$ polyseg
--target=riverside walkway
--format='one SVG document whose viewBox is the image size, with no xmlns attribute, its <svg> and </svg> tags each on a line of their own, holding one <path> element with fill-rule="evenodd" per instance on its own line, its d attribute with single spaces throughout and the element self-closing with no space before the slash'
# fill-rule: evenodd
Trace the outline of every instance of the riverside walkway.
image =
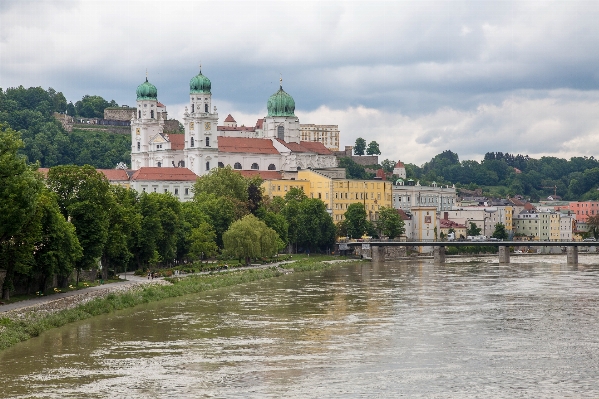
<svg viewBox="0 0 599 399">
<path fill-rule="evenodd" d="M 499 263 L 504 264 L 510 264 L 510 247 L 561 247 L 566 248 L 567 265 L 578 265 L 578 247 L 595 247 L 599 243 L 592 241 L 489 241 L 485 241 L 380 241 L 358 242 L 336 243 L 347 245 L 348 247 L 359 246 L 366 244 L 370 245 L 371 253 L 371 258 L 373 262 L 385 261 L 385 247 L 395 246 L 416 247 L 433 247 L 434 262 L 440 264 L 445 263 L 445 247 L 484 246 L 493 246 L 498 248 Z"/>
</svg>

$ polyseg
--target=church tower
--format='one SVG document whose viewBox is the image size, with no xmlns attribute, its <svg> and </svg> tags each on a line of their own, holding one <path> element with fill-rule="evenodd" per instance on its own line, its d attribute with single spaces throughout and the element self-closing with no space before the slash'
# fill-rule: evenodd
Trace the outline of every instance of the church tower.
<svg viewBox="0 0 599 399">
<path fill-rule="evenodd" d="M 133 113 L 131 121 L 131 136 L 132 140 L 131 155 L 131 169 L 137 169 L 148 166 L 159 166 L 154 165 L 150 155 L 151 145 L 150 140 L 163 132 L 163 122 L 158 111 L 157 90 L 155 86 L 149 82 L 146 75 L 146 81 L 138 86 L 136 91 L 137 97 L 137 102 L 136 113 Z"/>
<path fill-rule="evenodd" d="M 268 114 L 264 120 L 264 138 L 270 138 L 281 139 L 287 142 L 300 143 L 300 126 L 299 119 L 294 115 L 295 107 L 295 103 L 293 98 L 282 89 L 282 79 L 280 79 L 280 89 L 270 97 L 267 103 Z"/>
<path fill-rule="evenodd" d="M 209 79 L 202 74 L 200 66 L 200 72 L 190 80 L 190 106 L 185 108 L 184 118 L 185 138 L 185 150 L 186 166 L 198 175 L 203 175 L 207 173 L 212 169 L 217 167 L 218 157 L 218 146 L 217 133 L 218 115 L 215 107 L 211 111 L 211 83 Z"/>
</svg>

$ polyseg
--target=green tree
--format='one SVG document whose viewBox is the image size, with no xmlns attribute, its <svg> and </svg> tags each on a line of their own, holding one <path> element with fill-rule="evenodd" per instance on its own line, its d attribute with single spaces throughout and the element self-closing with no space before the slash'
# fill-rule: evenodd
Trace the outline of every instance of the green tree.
<svg viewBox="0 0 599 399">
<path fill-rule="evenodd" d="M 45 188 L 39 198 L 38 205 L 41 212 L 41 236 L 35 244 L 34 258 L 35 266 L 32 274 L 39 278 L 40 285 L 37 290 L 44 292 L 47 287 L 49 279 L 56 274 L 60 285 L 66 285 L 69 276 L 76 266 L 77 261 L 83 256 L 82 248 L 77 238 L 75 228 L 71 223 L 67 222 L 61 213 L 57 201 L 56 195 Z"/>
<path fill-rule="evenodd" d="M 103 118 L 105 108 L 119 106 L 113 99 L 110 103 L 100 96 L 95 95 L 91 96 L 86 94 L 81 100 L 75 103 L 75 108 L 77 116 L 88 118 Z"/>
<path fill-rule="evenodd" d="M 194 196 L 194 202 L 202 213 L 207 216 L 210 224 L 214 227 L 216 235 L 216 243 L 221 249 L 223 245 L 222 237 L 225 231 L 227 231 L 232 223 L 247 214 L 247 206 L 235 199 L 230 197 L 218 197 L 214 194 L 196 194 Z"/>
<path fill-rule="evenodd" d="M 9 299 L 15 273 L 26 273 L 32 265 L 33 259 L 34 245 L 41 235 L 40 213 L 38 209 L 38 199 L 42 189 L 41 179 L 32 166 L 28 165 L 24 157 L 18 155 L 18 151 L 23 145 L 18 134 L 4 124 L 0 124 L 0 267 L 6 270 L 6 274 L 2 288 L 2 295 L 3 299 Z"/>
<path fill-rule="evenodd" d="M 361 203 L 354 203 L 349 205 L 344 215 L 345 225 L 348 237 L 353 238 L 359 238 L 373 230 L 371 222 L 367 220 L 367 214 L 363 204 Z"/>
<path fill-rule="evenodd" d="M 191 244 L 190 247 L 189 254 L 192 259 L 202 259 L 202 256 L 211 257 L 218 253 L 218 247 L 215 242 L 216 234 L 213 227 L 208 222 L 202 222 L 200 225 L 192 229 L 190 237 Z"/>
<path fill-rule="evenodd" d="M 394 167 L 395 169 L 396 162 L 388 159 L 385 159 L 385 160 L 381 162 L 382 169 L 386 172 L 389 173 L 393 173 Z"/>
<path fill-rule="evenodd" d="M 225 166 L 227 167 L 213 169 L 207 174 L 200 177 L 194 185 L 194 191 L 195 195 L 206 194 L 213 194 L 217 197 L 227 197 L 236 200 L 241 203 L 247 203 L 248 199 L 248 191 L 249 181 L 238 172 L 232 169 L 230 165 Z"/>
<path fill-rule="evenodd" d="M 47 181 L 48 187 L 57 194 L 58 204 L 64 217 L 74 225 L 79 243 L 83 249 L 83 256 L 77 263 L 77 284 L 79 280 L 79 270 L 96 268 L 108 237 L 110 220 L 109 215 L 110 198 L 109 183 L 104 175 L 88 165 L 81 167 L 69 165 L 71 166 L 59 166 L 49 169 Z"/>
<path fill-rule="evenodd" d="M 589 216 L 586 221 L 589 227 L 589 232 L 595 239 L 599 238 L 599 215 L 592 215 L 594 216 Z"/>
<path fill-rule="evenodd" d="M 480 235 L 481 231 L 481 227 L 480 229 L 475 223 L 471 222 L 470 221 L 467 231 L 467 235 L 470 236 L 476 236 Z"/>
<path fill-rule="evenodd" d="M 506 230 L 505 225 L 501 223 L 498 223 L 495 225 L 495 229 L 491 237 L 499 239 L 504 240 L 508 238 L 508 234 Z"/>
<path fill-rule="evenodd" d="M 318 199 L 305 198 L 299 203 L 298 228 L 298 244 L 303 247 L 312 251 L 320 250 L 324 251 L 331 248 L 334 244 L 336 229 L 332 218 L 328 212 L 325 203 Z"/>
<path fill-rule="evenodd" d="M 381 153 L 379 148 L 379 144 L 375 141 L 371 141 L 368 145 L 367 149 L 366 150 L 367 155 L 380 155 Z"/>
<path fill-rule="evenodd" d="M 404 223 L 403 219 L 399 215 L 396 209 L 389 207 L 381 207 L 379 211 L 379 217 L 376 226 L 380 236 L 386 236 L 391 239 L 395 238 L 403 234 L 405 230 Z"/>
<path fill-rule="evenodd" d="M 354 150 L 354 155 L 358 155 L 360 156 L 364 155 L 364 154 L 366 147 L 366 141 L 362 138 L 360 137 L 356 139 L 353 150 Z"/>
<path fill-rule="evenodd" d="M 273 256 L 284 246 L 276 232 L 253 215 L 248 215 L 243 218 L 233 223 L 229 229 L 223 234 L 224 250 L 225 255 L 233 258 L 244 259 L 247 265 L 253 259 Z"/>
</svg>

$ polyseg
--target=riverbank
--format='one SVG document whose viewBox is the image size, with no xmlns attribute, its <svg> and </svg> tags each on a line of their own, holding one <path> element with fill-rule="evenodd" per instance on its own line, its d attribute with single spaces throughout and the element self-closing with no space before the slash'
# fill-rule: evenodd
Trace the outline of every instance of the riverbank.
<svg viewBox="0 0 599 399">
<path fill-rule="evenodd" d="M 288 273 L 315 270 L 324 270 L 344 261 L 331 257 L 330 261 L 305 259 L 291 263 L 274 264 L 261 268 L 253 268 L 198 275 L 193 275 L 145 281 L 141 279 L 125 284 L 118 284 L 105 285 L 100 288 L 60 298 L 54 298 L 0 313 L 0 350 L 37 336 L 43 332 L 76 321 L 155 301 L 246 283 L 259 280 L 278 277 Z"/>
</svg>

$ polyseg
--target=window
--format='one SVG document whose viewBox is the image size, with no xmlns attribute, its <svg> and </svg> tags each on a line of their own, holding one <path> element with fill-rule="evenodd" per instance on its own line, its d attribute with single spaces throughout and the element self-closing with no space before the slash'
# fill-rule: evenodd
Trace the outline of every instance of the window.
<svg viewBox="0 0 599 399">
<path fill-rule="evenodd" d="M 194 140 L 194 139 L 195 138 L 191 137 L 191 142 L 190 146 L 193 147 L 194 147 L 194 143 L 195 145 Z"/>
<path fill-rule="evenodd" d="M 251 168 L 251 169 L 256 170 L 260 169 L 259 168 L 258 164 L 256 163 L 252 163 Z"/>
<path fill-rule="evenodd" d="M 208 160 L 206 163 L 206 171 L 209 171 L 210 169 L 210 163 Z"/>
<path fill-rule="evenodd" d="M 238 170 L 242 169 L 242 167 L 240 163 L 238 162 L 237 161 L 234 165 L 234 169 L 240 169 Z"/>
<path fill-rule="evenodd" d="M 268 167 L 268 170 L 276 170 L 276 166 L 274 164 L 270 164 Z"/>
<path fill-rule="evenodd" d="M 277 138 L 283 140 L 284 138 L 284 126 L 281 125 L 277 127 Z"/>
<path fill-rule="evenodd" d="M 165 188 L 164 191 L 164 193 L 168 193 L 168 189 Z"/>
<path fill-rule="evenodd" d="M 157 166 L 157 167 L 161 167 L 162 166 L 160 161 L 159 163 L 158 161 Z"/>
<path fill-rule="evenodd" d="M 208 113 L 209 112 L 208 108 L 208 104 L 206 102 L 205 107 L 205 112 Z"/>
<path fill-rule="evenodd" d="M 194 113 L 195 107 L 194 109 L 195 105 L 196 104 L 192 104 L 191 107 L 191 112 Z"/>
<path fill-rule="evenodd" d="M 154 110 L 151 110 L 151 118 L 154 119 Z"/>
<path fill-rule="evenodd" d="M 220 162 L 218 162 L 218 167 L 220 168 L 224 168 L 224 163 Z"/>
<path fill-rule="evenodd" d="M 179 194 L 179 192 L 178 188 L 175 188 L 174 190 L 174 194 L 177 195 Z"/>
<path fill-rule="evenodd" d="M 137 150 L 140 151 L 140 142 L 137 142 Z"/>
<path fill-rule="evenodd" d="M 189 189 L 187 188 L 185 188 L 185 192 L 184 190 L 186 196 L 189 195 Z"/>
<path fill-rule="evenodd" d="M 210 147 L 210 138 L 208 137 L 205 138 L 205 143 L 206 147 Z"/>
<path fill-rule="evenodd" d="M 141 110 L 139 110 L 138 113 L 138 118 L 141 118 Z"/>
</svg>

